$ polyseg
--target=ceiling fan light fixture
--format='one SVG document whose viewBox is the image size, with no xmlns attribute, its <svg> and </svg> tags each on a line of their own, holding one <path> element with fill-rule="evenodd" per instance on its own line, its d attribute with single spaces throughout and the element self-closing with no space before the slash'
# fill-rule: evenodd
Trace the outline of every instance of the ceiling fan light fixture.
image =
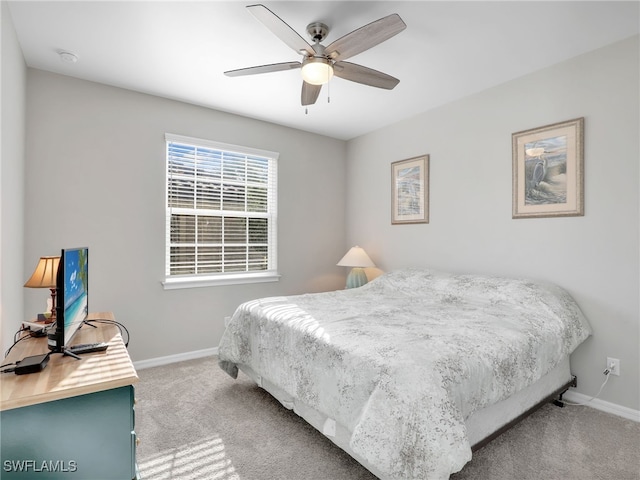
<svg viewBox="0 0 640 480">
<path fill-rule="evenodd" d="M 314 85 L 322 85 L 329 82 L 333 76 L 334 73 L 332 64 L 329 60 L 323 57 L 308 57 L 303 63 L 301 71 L 303 80 L 308 83 Z"/>
</svg>

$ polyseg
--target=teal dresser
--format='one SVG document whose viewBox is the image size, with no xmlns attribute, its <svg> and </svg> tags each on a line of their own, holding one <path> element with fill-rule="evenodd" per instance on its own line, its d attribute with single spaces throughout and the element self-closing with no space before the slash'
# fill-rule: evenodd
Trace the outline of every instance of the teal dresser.
<svg viewBox="0 0 640 480">
<path fill-rule="evenodd" d="M 138 479 L 136 464 L 136 452 L 134 384 L 137 380 L 137 375 L 118 331 L 113 325 L 97 324 L 99 328 L 83 327 L 72 343 L 109 342 L 107 351 L 82 355 L 81 360 L 56 354 L 52 355 L 48 365 L 42 372 L 20 376 L 10 373 L 4 373 L 0 379 L 1 410 L 0 415 L 0 476 L 3 480 L 22 479 L 56 480 L 61 479 L 94 480 L 123 480 Z M 28 339 L 17 344 L 3 364 L 46 351 L 46 344 L 39 339 Z M 108 311 L 98 314 L 93 314 L 94 318 L 114 318 Z"/>
</svg>

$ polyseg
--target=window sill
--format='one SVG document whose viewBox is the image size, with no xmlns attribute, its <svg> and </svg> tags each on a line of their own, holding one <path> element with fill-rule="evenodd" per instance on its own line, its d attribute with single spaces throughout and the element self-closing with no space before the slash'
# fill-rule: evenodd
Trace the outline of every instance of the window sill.
<svg viewBox="0 0 640 480">
<path fill-rule="evenodd" d="M 192 276 L 174 277 L 166 278 L 162 283 L 164 290 L 218 286 L 260 283 L 271 282 L 278 282 L 281 275 L 276 272 L 265 272 L 263 273 L 241 274 L 226 274 L 207 276 Z"/>
</svg>

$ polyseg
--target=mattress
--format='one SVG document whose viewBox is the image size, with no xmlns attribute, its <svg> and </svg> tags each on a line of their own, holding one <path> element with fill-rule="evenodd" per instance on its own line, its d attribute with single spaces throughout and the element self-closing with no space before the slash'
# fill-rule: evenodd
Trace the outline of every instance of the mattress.
<svg viewBox="0 0 640 480">
<path fill-rule="evenodd" d="M 478 275 L 462 275 L 430 270 L 408 269 L 385 274 L 359 289 L 285 297 L 270 297 L 245 303 L 236 310 L 219 345 L 219 365 L 233 377 L 240 366 L 285 405 L 293 408 L 378 476 L 387 479 L 425 478 L 442 480 L 463 467 L 470 459 L 474 438 L 468 435 L 466 422 L 473 414 L 517 394 L 550 374 L 590 333 L 589 325 L 572 297 L 560 287 L 543 282 Z M 341 431 L 349 441 L 343 446 Z"/>
</svg>

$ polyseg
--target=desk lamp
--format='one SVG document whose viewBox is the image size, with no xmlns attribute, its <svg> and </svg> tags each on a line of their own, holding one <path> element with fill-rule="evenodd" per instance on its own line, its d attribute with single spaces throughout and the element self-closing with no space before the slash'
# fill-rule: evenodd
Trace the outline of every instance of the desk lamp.
<svg viewBox="0 0 640 480">
<path fill-rule="evenodd" d="M 51 316 L 45 320 L 45 323 L 53 323 L 56 318 L 56 299 L 57 287 L 56 280 L 60 257 L 41 257 L 33 273 L 29 279 L 24 285 L 24 287 L 33 288 L 49 288 L 51 292 L 52 303 Z"/>
<path fill-rule="evenodd" d="M 350 249 L 347 253 L 337 264 L 339 266 L 353 267 L 348 276 L 346 283 L 346 288 L 352 288 L 359 287 L 367 283 L 368 280 L 363 268 L 370 267 L 375 267 L 375 265 L 364 250 L 364 249 L 356 245 Z"/>
</svg>

